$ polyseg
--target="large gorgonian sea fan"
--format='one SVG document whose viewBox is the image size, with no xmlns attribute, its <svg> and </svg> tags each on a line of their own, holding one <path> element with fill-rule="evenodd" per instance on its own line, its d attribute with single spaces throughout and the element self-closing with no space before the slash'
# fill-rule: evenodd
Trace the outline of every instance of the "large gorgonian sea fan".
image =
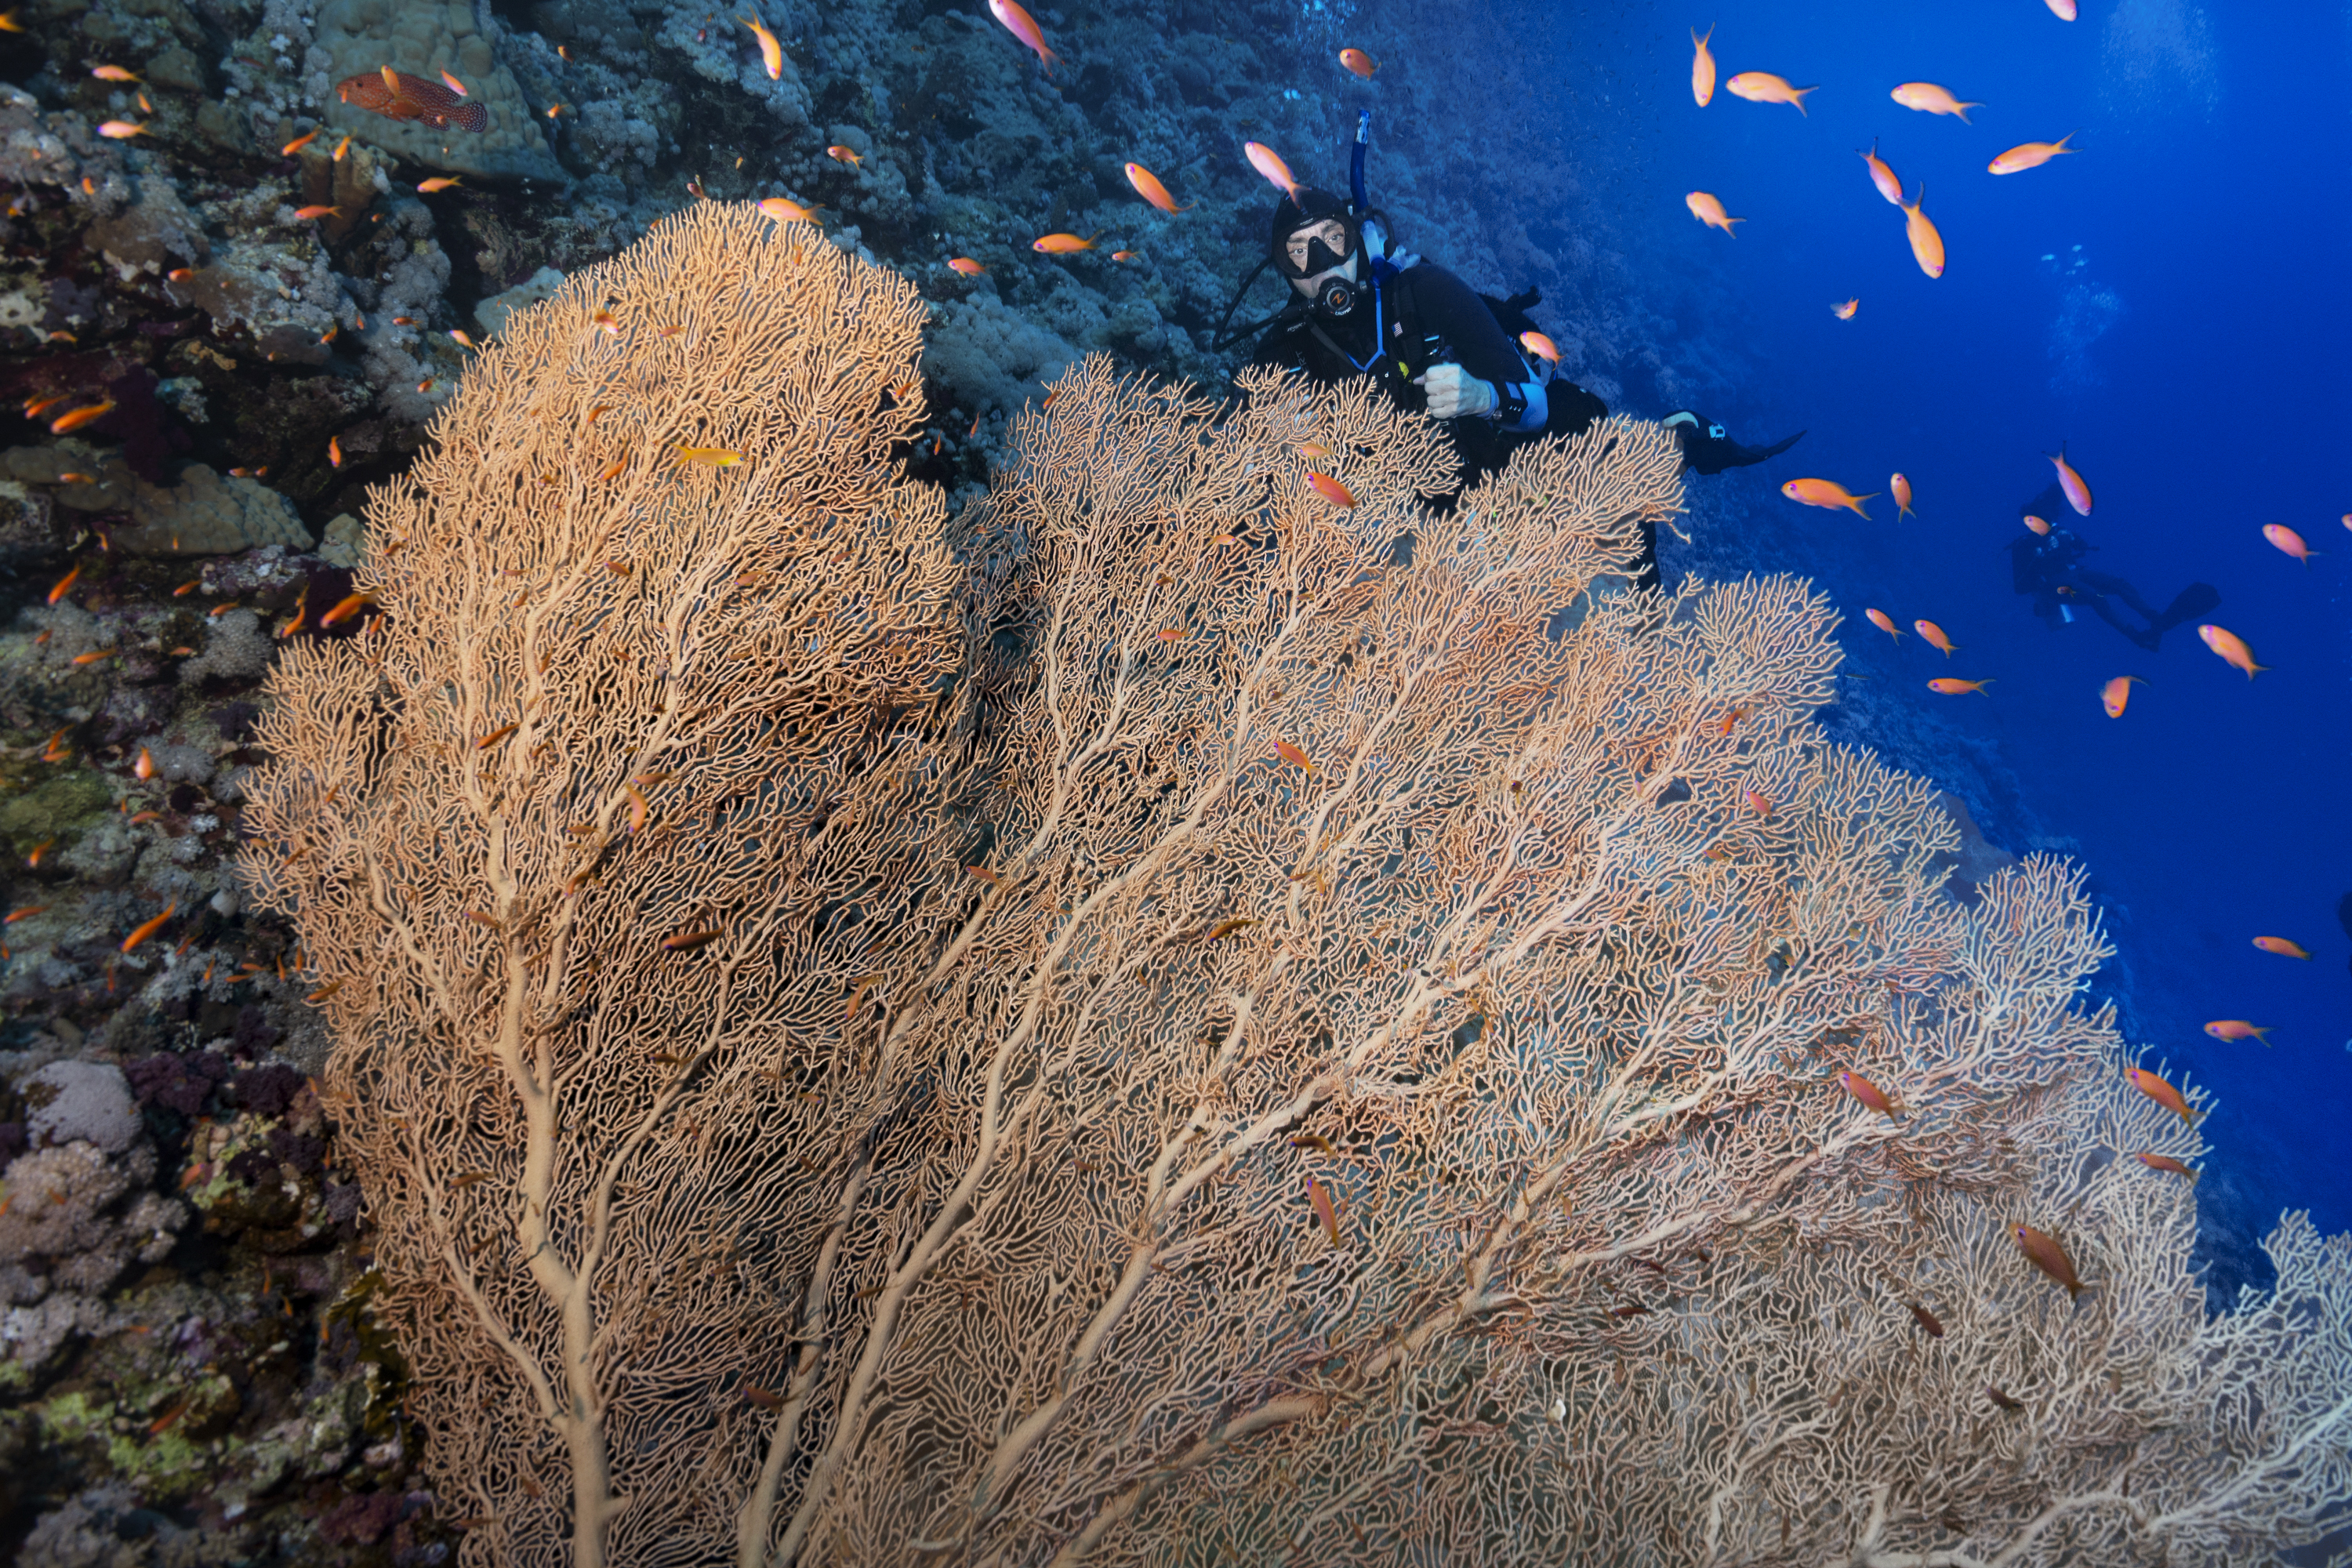
<svg viewBox="0 0 2352 1568">
<path fill-rule="evenodd" d="M 625 1493 L 628 1531 L 660 1540 L 711 1502 L 698 1470 L 726 1432 L 667 1443 L 731 1397 L 689 1324 L 724 1332 L 731 1364 L 773 1364 L 793 1331 L 703 1281 L 726 1211 L 801 1193 L 805 1174 L 722 1137 L 722 1107 L 746 1088 L 815 1098 L 815 1084 L 781 1076 L 796 1006 L 837 1012 L 844 931 L 825 919 L 891 863 L 894 824 L 832 812 L 874 784 L 865 773 L 899 706 L 930 703 L 952 663 L 954 578 L 937 491 L 900 479 L 890 455 L 919 426 L 919 299 L 905 281 L 746 206 L 702 205 L 515 319 L 472 368 L 414 472 L 371 497 L 369 557 L 359 576 L 385 616 L 350 641 L 289 647 L 273 678 L 245 864 L 250 883 L 298 916 L 338 1045 L 325 1074 L 378 1226 L 379 1307 L 399 1333 L 445 1497 L 485 1525 L 467 1537 L 472 1553 L 526 1558 L 575 1535 L 574 1559 L 593 1562 Z M 777 1242 L 754 1223 L 741 1239 L 751 1257 Z M 688 1068 L 723 1051 L 731 1077 Z"/>
<path fill-rule="evenodd" d="M 2074 874 L 2034 859 L 1958 902 L 1943 886 L 1956 833 L 1927 786 L 1821 741 L 1808 713 L 1831 697 L 1832 613 L 1794 581 L 1626 589 L 1639 525 L 1677 507 L 1679 452 L 1658 426 L 1624 418 L 1528 451 L 1439 513 L 1449 462 L 1436 428 L 1368 395 L 1254 374 L 1224 410 L 1087 363 L 1016 427 L 1016 461 L 952 535 L 970 569 L 952 722 L 918 705 L 955 659 L 938 506 L 891 473 L 912 298 L 828 248 L 704 207 L 538 312 L 458 398 L 420 483 L 372 512 L 385 626 L 347 647 L 301 651 L 277 676 L 253 864 L 332 984 L 331 1084 L 378 1225 L 383 1310 L 410 1356 L 434 1481 L 478 1563 L 1472 1561 L 2082 1563 L 2123 1542 L 2204 1563 L 2316 1521 L 2345 1479 L 2329 1430 L 2347 1404 L 2346 1249 L 2285 1227 L 2280 1297 L 2200 1327 L 2184 1191 L 2117 1151 L 2191 1153 L 2196 1138 L 2122 1085 L 2111 1021 L 2076 998 L 2106 951 Z M 658 443 L 740 450 L 729 469 L 667 468 L 615 501 L 577 424 L 535 437 L 529 409 L 605 402 L 583 382 L 627 384 Z M 2056 1234 L 2094 1288 L 2073 1307 L 2009 1239 L 2019 1221 Z M 1877 1117 L 1835 1086 L 1841 1069 L 1884 1085 L 1907 1114 Z M 1360 504 L 1336 510 L 1307 486 L 1307 468 L 1336 473 Z M 710 357 L 662 357 L 679 321 Z"/>
<path fill-rule="evenodd" d="M 2200 1327 L 2186 1193 L 2121 1151 L 2193 1153 L 2196 1138 L 2124 1086 L 2111 1016 L 2081 1012 L 2077 991 L 2108 952 L 2075 872 L 2042 858 L 1999 873 L 1964 904 L 1945 889 L 1957 832 L 1927 785 L 1818 736 L 1835 656 L 1829 606 L 1787 578 L 1650 595 L 1623 590 L 1638 521 L 1675 510 L 1678 454 L 1658 426 L 1622 419 L 1519 458 L 1443 516 L 1411 504 L 1433 476 L 1406 422 L 1364 396 L 1257 376 L 1224 419 L 1090 363 L 1019 428 L 1020 458 L 968 528 L 1024 545 L 989 574 L 971 645 L 1023 648 L 1026 683 L 1003 713 L 970 912 L 938 961 L 892 984 L 866 1067 L 940 1110 L 863 1198 L 912 1222 L 847 1227 L 844 1260 L 874 1310 L 807 1356 L 809 1479 L 784 1495 L 783 1561 L 1546 1561 L 1923 1563 L 1953 1540 L 2053 1565 L 2148 1540 L 2216 1564 L 2321 1513 L 2342 1461 L 2308 1439 L 2342 1417 L 2352 1258 L 2292 1221 L 2275 1244 L 2335 1315 L 2309 1336 L 2258 1304 L 2229 1331 L 2271 1347 L 2283 1378 Z M 2102 1286 L 2077 1308 L 2019 1253 L 2011 1224 L 2052 1230 Z M 2116 1445 L 2145 1450 L 2163 1473 L 2135 1483 L 2185 1505 L 2169 1528 L 2111 1497 Z M 2222 1427 L 2200 1414 L 2258 1372 L 2270 1382 L 2262 1419 Z M 1366 503 L 1342 513 L 1312 498 L 1301 473 L 1328 462 Z M 1900 1120 L 1872 1114 L 1835 1081 L 1857 1070 L 1904 1100 Z"/>
</svg>

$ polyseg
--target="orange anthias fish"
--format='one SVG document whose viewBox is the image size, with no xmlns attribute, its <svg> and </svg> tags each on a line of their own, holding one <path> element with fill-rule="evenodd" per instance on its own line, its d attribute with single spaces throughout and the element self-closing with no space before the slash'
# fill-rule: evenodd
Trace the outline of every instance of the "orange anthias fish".
<svg viewBox="0 0 2352 1568">
<path fill-rule="evenodd" d="M 862 156 L 847 145 L 836 144 L 826 147 L 825 152 L 829 157 L 854 167 L 862 167 Z"/>
<path fill-rule="evenodd" d="M 947 264 L 950 269 L 966 276 L 978 276 L 986 274 L 987 268 L 976 260 L 967 257 L 959 257 L 950 259 Z"/>
<path fill-rule="evenodd" d="M 90 75 L 99 79 L 125 83 L 138 82 L 141 79 L 125 68 L 115 65 L 108 64 L 93 68 Z"/>
<path fill-rule="evenodd" d="M 51 605 L 58 604 L 70 590 L 81 573 L 82 567 L 78 563 L 47 593 L 47 603 Z"/>
<path fill-rule="evenodd" d="M 1292 174 L 1284 160 L 1270 148 L 1259 142 L 1245 142 L 1244 151 L 1250 163 L 1264 177 L 1282 189 L 1295 201 L 1301 187 Z"/>
<path fill-rule="evenodd" d="M 2256 1026 L 2244 1020 L 2219 1020 L 2207 1023 L 2202 1028 L 2209 1037 L 2223 1041 L 2236 1041 L 2251 1037 L 2258 1038 L 2266 1047 L 2270 1045 L 2266 1037 L 2272 1026 Z"/>
<path fill-rule="evenodd" d="M 1125 174 L 1133 188 L 1150 205 L 1161 211 L 1172 215 L 1190 210 L 1190 206 L 1180 206 L 1160 180 L 1148 169 L 1137 163 L 1129 162 L 1124 165 Z"/>
<path fill-rule="evenodd" d="M 2062 452 L 2054 456 L 2043 454 L 2053 465 L 2057 473 L 2059 484 L 2070 505 L 2080 516 L 2091 515 L 2094 502 L 2091 490 L 2078 471 L 2073 468 L 2065 455 L 2065 443 L 2062 442 Z"/>
<path fill-rule="evenodd" d="M 1323 1224 L 1331 1245 L 1338 1247 L 1340 1239 L 1336 1210 L 1328 1188 L 1317 1178 L 1309 1175 L 1306 1180 L 1307 1194 L 1316 1215 Z"/>
<path fill-rule="evenodd" d="M 1842 321 L 1853 320 L 1858 310 L 1858 296 L 1843 301 L 1833 303 L 1830 308 L 1834 317 Z"/>
<path fill-rule="evenodd" d="M 1869 515 L 1862 503 L 1874 497 L 1877 491 L 1857 497 L 1835 482 L 1817 478 L 1802 478 L 1786 481 L 1780 490 L 1787 498 L 1808 505 L 1828 509 L 1848 509 L 1867 519 Z"/>
<path fill-rule="evenodd" d="M 1311 775 L 1317 771 L 1305 750 L 1291 742 L 1277 738 L 1275 743 L 1276 751 L 1282 760 L 1301 769 Z"/>
<path fill-rule="evenodd" d="M 1899 472 L 1892 474 L 1890 480 L 1890 493 L 1898 502 L 1898 519 L 1916 516 L 1911 507 L 1912 490 L 1906 476 Z"/>
<path fill-rule="evenodd" d="M 1139 259 L 1139 253 L 1129 249 L 1122 249 L 1112 253 L 1111 258 L 1116 262 L 1123 263 Z"/>
<path fill-rule="evenodd" d="M 117 120 L 109 120 L 97 126 L 96 130 L 101 137 L 113 140 L 127 140 L 144 132 L 146 127 L 142 124 Z"/>
<path fill-rule="evenodd" d="M 1876 627 L 1898 641 L 1904 634 L 1886 613 L 1874 607 L 1866 607 L 1864 613 L 1867 619 Z"/>
<path fill-rule="evenodd" d="M 2186 1176 L 2194 1186 L 2200 1173 L 2190 1168 L 2176 1158 L 2143 1152 L 2134 1152 L 2134 1157 L 2150 1169 Z"/>
<path fill-rule="evenodd" d="M 1903 192 L 1901 181 L 1887 164 L 1876 156 L 1877 142 L 1874 141 L 1873 149 L 1860 154 L 1865 160 L 1874 185 L 1889 204 L 1900 206 L 1903 203 Z"/>
<path fill-rule="evenodd" d="M 361 592 L 352 594 L 337 603 L 321 616 L 319 625 L 321 629 L 331 627 L 355 614 L 375 601 L 372 594 Z"/>
<path fill-rule="evenodd" d="M 1526 350 L 1549 362 L 1558 365 L 1560 356 L 1555 342 L 1545 334 L 1532 330 L 1520 334 L 1518 341 Z"/>
<path fill-rule="evenodd" d="M 127 955 L 150 937 L 172 918 L 176 910 L 176 901 L 163 913 L 139 925 L 126 938 L 119 950 Z"/>
<path fill-rule="evenodd" d="M 1768 72 L 1748 71 L 1734 75 L 1724 84 L 1733 95 L 1749 101 L 1767 104 L 1787 104 L 1799 109 L 1801 115 L 1806 113 L 1802 98 L 1818 87 L 1795 88 L 1783 78 Z"/>
<path fill-rule="evenodd" d="M 764 69 L 771 79 L 780 79 L 782 67 L 782 51 L 777 37 L 758 18 L 737 16 L 754 35 L 761 55 Z"/>
<path fill-rule="evenodd" d="M 312 205 L 297 209 L 295 216 L 299 221 L 311 221 L 322 217 L 341 216 L 341 206 L 322 205 Z"/>
<path fill-rule="evenodd" d="M 1761 818 L 1769 820 L 1772 817 L 1774 810 L 1774 801 L 1751 787 L 1744 787 L 1742 791 L 1743 800 L 1748 808 Z"/>
<path fill-rule="evenodd" d="M 2308 961 L 2312 955 L 2299 944 L 2289 939 L 2274 936 L 2258 936 L 2252 939 L 2252 944 L 2263 951 Z"/>
<path fill-rule="evenodd" d="M 2293 529 L 2278 522 L 2263 525 L 2262 531 L 2264 538 L 2277 549 L 2300 562 L 2307 567 L 2311 557 L 2321 552 L 2311 550 L 2301 535 Z"/>
<path fill-rule="evenodd" d="M 1355 492 L 1325 472 L 1317 472 L 1307 469 L 1307 487 L 1333 505 L 1355 505 Z"/>
<path fill-rule="evenodd" d="M 1927 682 L 1929 689 L 1942 695 L 1957 695 L 1973 692 L 1984 695 L 1984 688 L 1991 682 L 1990 677 L 1983 680 L 1969 680 L 1954 678 L 1937 678 Z"/>
<path fill-rule="evenodd" d="M 2054 1281 L 2068 1290 L 2071 1299 L 2077 1298 L 2085 1286 L 2079 1280 L 2070 1258 L 2057 1239 L 2030 1226 L 2020 1224 L 2011 1226 L 2011 1234 L 2027 1259 Z"/>
<path fill-rule="evenodd" d="M 803 205 L 782 197 L 779 196 L 762 199 L 757 205 L 762 214 L 779 221 L 793 221 L 815 223 L 814 214 L 824 209 L 819 205 Z"/>
<path fill-rule="evenodd" d="M 1340 64 L 1348 70 L 1364 79 L 1370 79 L 1380 67 L 1362 49 L 1351 47 L 1341 49 L 1338 58 Z"/>
<path fill-rule="evenodd" d="M 2256 673 L 2271 668 L 2255 663 L 2250 648 L 2242 638 L 2221 627 L 2208 624 L 2198 626 L 2199 636 L 2213 652 L 2233 667 L 2244 671 L 2251 680 Z"/>
<path fill-rule="evenodd" d="M 489 111 L 482 102 L 463 98 L 440 83 L 384 67 L 376 72 L 357 75 L 340 82 L 335 89 L 340 100 L 394 120 L 480 133 L 488 130 Z"/>
<path fill-rule="evenodd" d="M 1926 82 L 1906 82 L 1892 89 L 1890 97 L 1900 105 L 1918 111 L 1955 116 L 1969 123 L 1966 110 L 1984 106 L 1979 102 L 1957 100 L 1949 91 L 1938 85 Z"/>
<path fill-rule="evenodd" d="M 422 194 L 437 194 L 458 185 L 461 182 L 458 176 L 436 176 L 420 182 L 415 188 Z"/>
<path fill-rule="evenodd" d="M 1940 650 L 1949 658 L 1957 650 L 1956 645 L 1950 642 L 1947 635 L 1937 624 L 1925 619 L 1916 619 L 1913 627 L 1926 642 Z"/>
<path fill-rule="evenodd" d="M 1308 484 L 1319 496 L 1335 505 L 1343 508 L 1351 508 L 1357 504 L 1356 499 L 1346 486 L 1336 479 L 1310 469 L 1306 475 Z"/>
<path fill-rule="evenodd" d="M 71 411 L 52 421 L 49 426 L 52 434 L 62 435 L 92 423 L 113 410 L 116 405 L 112 399 L 106 399 L 98 404 Z"/>
<path fill-rule="evenodd" d="M 2102 689 L 2102 700 L 2105 710 L 2111 719 L 2122 717 L 2126 710 L 2130 685 L 2134 683 L 2146 683 L 2140 677 L 2124 675 L 2114 678 L 2105 683 Z"/>
<path fill-rule="evenodd" d="M 1033 243 L 1033 249 L 1041 253 L 1052 255 L 1069 254 L 1096 248 L 1095 241 L 1098 237 L 1098 234 L 1082 238 L 1069 233 L 1057 233 L 1043 237 Z"/>
<path fill-rule="evenodd" d="M 2127 1079 L 2142 1093 L 2181 1117 L 2185 1123 L 2193 1124 L 2199 1115 L 2188 1104 L 2177 1088 L 2157 1073 L 2135 1067 L 2126 1069 Z"/>
<path fill-rule="evenodd" d="M 988 0 L 992 15 L 1026 46 L 1037 54 L 1043 65 L 1050 71 L 1058 61 L 1058 57 L 1047 47 L 1034 18 L 1014 0 Z"/>
<path fill-rule="evenodd" d="M 1695 48 L 1691 75 L 1692 92 L 1696 104 L 1703 109 L 1709 104 L 1715 89 L 1717 79 L 1717 66 L 1708 46 L 1715 27 L 1712 24 L 1704 37 L 1694 28 L 1690 31 Z"/>
<path fill-rule="evenodd" d="M 1729 216 L 1719 199 L 1713 194 L 1702 191 L 1692 191 L 1685 195 L 1685 205 L 1695 217 L 1708 226 L 1720 228 L 1727 235 L 1734 235 L 1732 225 L 1748 220 L 1743 217 Z"/>
<path fill-rule="evenodd" d="M 1875 1112 L 1890 1117 L 1898 1117 L 1902 1114 L 1887 1095 L 1866 1078 L 1849 1070 L 1839 1072 L 1838 1082 L 1853 1098 Z"/>
<path fill-rule="evenodd" d="M 2045 520 L 2033 514 L 2021 514 L 2021 522 L 2038 535 L 2046 536 L 2050 534 L 2053 526 Z"/>
<path fill-rule="evenodd" d="M 1920 208 L 1924 199 L 1924 178 L 1920 183 L 1918 199 L 1902 205 L 1906 216 L 1906 237 L 1918 266 L 1930 279 L 1939 279 L 1946 269 L 1946 251 L 1939 231 Z"/>
<path fill-rule="evenodd" d="M 1997 175 L 2010 174 L 2042 165 L 2058 154 L 2072 154 L 2075 151 L 2066 145 L 2074 132 L 2055 142 L 2027 142 L 2009 149 L 1993 159 L 1988 166 L 1990 173 Z"/>
</svg>

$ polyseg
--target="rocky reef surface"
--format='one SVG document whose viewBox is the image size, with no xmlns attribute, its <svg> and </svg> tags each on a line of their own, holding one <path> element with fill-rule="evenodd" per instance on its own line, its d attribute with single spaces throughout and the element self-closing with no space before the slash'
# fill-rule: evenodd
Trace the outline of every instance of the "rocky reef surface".
<svg viewBox="0 0 2352 1568">
<path fill-rule="evenodd" d="M 291 931 L 245 909 L 230 869 L 259 686 L 280 648 L 356 627 L 328 614 L 350 591 L 367 489 L 407 465 L 478 344 L 513 310 L 694 200 L 782 197 L 816 208 L 831 242 L 904 271 L 932 303 L 923 370 L 929 420 L 907 461 L 961 501 L 983 486 L 1012 413 L 1083 353 L 1107 350 L 1132 369 L 1221 387 L 1248 351 L 1210 344 L 1236 285 L 1264 254 L 1273 193 L 1243 157 L 1251 139 L 1276 147 L 1304 180 L 1340 189 L 1359 111 L 1372 111 L 1371 194 L 1402 242 L 1497 295 L 1537 285 L 1567 374 L 1636 413 L 1707 403 L 1734 416 L 1747 366 L 1711 333 L 1705 283 L 1635 279 L 1614 205 L 1619 122 L 1599 110 L 1609 84 L 1528 43 L 1509 15 L 1380 3 L 1135 0 L 1032 7 L 1059 62 L 1050 70 L 974 0 L 767 4 L 776 68 L 734 9 L 646 0 L 406 5 L 398 0 L 26 0 L 0 37 L 0 1555 L 22 1563 L 434 1563 L 452 1557 L 462 1529 L 422 1486 L 397 1354 L 371 1326 L 367 1219 L 310 1081 L 326 1051 Z M 1942 779 L 2000 850 L 2045 843 L 1997 760 L 1858 692 L 1847 731 Z M 386 118 L 337 90 L 382 69 L 463 85 L 484 129 Z M 1714 491 L 1667 562 L 1716 574 L 1765 564 L 1732 492 Z M 1125 164 L 1150 167 L 1187 210 L 1162 214 L 1137 197 Z M 1032 242 L 1053 232 L 1094 238 L 1092 249 L 1040 256 Z M 1235 321 L 1273 310 L 1280 285 L 1260 279 Z M 1345 45 L 1382 62 L 1369 80 L 1339 65 Z"/>
</svg>

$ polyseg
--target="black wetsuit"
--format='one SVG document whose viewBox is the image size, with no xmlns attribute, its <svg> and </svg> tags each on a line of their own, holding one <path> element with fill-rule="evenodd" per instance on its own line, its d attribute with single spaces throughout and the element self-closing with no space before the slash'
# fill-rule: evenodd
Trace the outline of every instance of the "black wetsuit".
<svg viewBox="0 0 2352 1568">
<path fill-rule="evenodd" d="M 1426 393 L 1412 381 L 1439 363 L 1457 363 L 1471 375 L 1492 384 L 1524 383 L 1536 376 L 1483 297 L 1449 270 L 1424 261 L 1400 271 L 1383 268 L 1384 276 L 1348 315 L 1335 320 L 1300 312 L 1297 320 L 1276 323 L 1255 354 L 1254 363 L 1302 370 L 1320 382 L 1335 383 L 1359 374 L 1373 374 L 1398 405 L 1412 412 L 1426 410 Z M 1557 375 L 1545 386 L 1548 417 L 1543 427 L 1518 435 L 1504 430 L 1495 419 L 1463 416 L 1447 422 L 1465 484 L 1501 467 L 1513 448 L 1539 436 L 1579 433 L 1609 412 L 1600 398 Z M 1376 319 L 1386 342 L 1374 345 Z"/>
<path fill-rule="evenodd" d="M 1534 290 L 1506 300 L 1481 295 L 1447 269 L 1424 261 L 1400 270 L 1382 268 L 1376 295 L 1370 289 L 1349 314 L 1337 320 L 1294 306 L 1261 342 L 1253 363 L 1303 370 L 1319 381 L 1335 383 L 1354 374 L 1373 374 L 1402 408 L 1425 411 L 1426 393 L 1412 381 L 1435 363 L 1458 363 L 1469 374 L 1498 386 L 1538 378 L 1514 339 L 1537 326 L 1526 311 L 1540 299 Z M 1517 432 L 1488 417 L 1460 416 L 1447 422 L 1465 485 L 1499 468 L 1517 447 L 1541 437 L 1578 435 L 1610 414 L 1603 399 L 1563 376 L 1555 374 L 1544 384 L 1545 421 L 1538 428 Z M 1747 447 L 1728 438 L 1719 425 L 1685 410 L 1667 418 L 1689 468 L 1706 475 L 1762 461 L 1791 447 L 1804 431 L 1767 447 Z M 1655 520 L 1644 518 L 1635 582 L 1643 587 L 1660 586 Z M 1386 351 L 1374 347 L 1375 321 Z"/>
<path fill-rule="evenodd" d="M 2096 548 L 2055 521 L 2065 501 L 2054 483 L 2025 510 L 2052 525 L 2048 535 L 2030 533 L 2011 542 L 2013 589 L 2032 598 L 2032 609 L 2054 629 L 2071 619 L 2070 606 L 2084 606 L 2142 648 L 2156 652 L 2164 633 L 2187 620 L 2209 613 L 2221 603 L 2219 592 L 2207 583 L 2191 583 L 2161 612 L 2150 605 L 2126 579 L 2084 568 L 2080 563 Z M 2133 626 L 2115 607 L 2118 601 L 2147 624 Z"/>
</svg>

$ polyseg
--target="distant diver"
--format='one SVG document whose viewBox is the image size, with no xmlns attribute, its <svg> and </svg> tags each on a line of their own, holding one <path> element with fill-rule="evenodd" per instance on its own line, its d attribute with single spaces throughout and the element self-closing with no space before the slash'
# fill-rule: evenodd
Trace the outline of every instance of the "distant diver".
<svg viewBox="0 0 2352 1568">
<path fill-rule="evenodd" d="M 2183 589 L 2161 613 L 2150 606 L 2126 579 L 2084 568 L 2082 559 L 2097 549 L 2069 530 L 2051 521 L 2047 534 L 2029 532 L 2010 543 L 2014 592 L 2032 597 L 2032 608 L 2053 630 L 2074 620 L 2074 606 L 2084 606 L 2146 651 L 2158 652 L 2164 634 L 2186 622 L 2210 613 L 2222 601 L 2216 587 L 2199 581 Z M 2021 510 L 2021 515 L 2045 521 L 2062 514 L 2067 503 L 2054 482 Z M 2133 625 L 2116 608 L 2118 600 L 2146 625 Z"/>
<path fill-rule="evenodd" d="M 1574 436 L 1608 415 L 1601 398 L 1559 374 L 1550 360 L 1521 352 L 1519 338 L 1538 329 L 1527 311 L 1541 300 L 1533 288 L 1506 300 L 1480 294 L 1453 272 L 1395 247 L 1384 215 L 1368 205 L 1363 177 L 1370 116 L 1360 115 L 1351 162 L 1351 202 L 1303 184 L 1276 205 L 1269 231 L 1268 255 L 1243 283 L 1219 326 L 1215 350 L 1272 328 L 1253 356 L 1255 364 L 1297 369 L 1325 384 L 1370 374 L 1399 405 L 1445 421 L 1465 482 L 1498 469 L 1517 446 L 1544 435 Z M 1728 438 L 1721 425 L 1686 409 L 1664 421 L 1682 447 L 1685 468 L 1706 475 L 1759 462 L 1787 449 L 1804 431 L 1767 447 L 1748 447 Z M 1252 283 L 1270 265 L 1290 282 L 1295 295 L 1282 310 L 1227 336 L 1223 331 Z M 1654 523 L 1645 521 L 1639 583 L 1657 584 Z"/>
</svg>

